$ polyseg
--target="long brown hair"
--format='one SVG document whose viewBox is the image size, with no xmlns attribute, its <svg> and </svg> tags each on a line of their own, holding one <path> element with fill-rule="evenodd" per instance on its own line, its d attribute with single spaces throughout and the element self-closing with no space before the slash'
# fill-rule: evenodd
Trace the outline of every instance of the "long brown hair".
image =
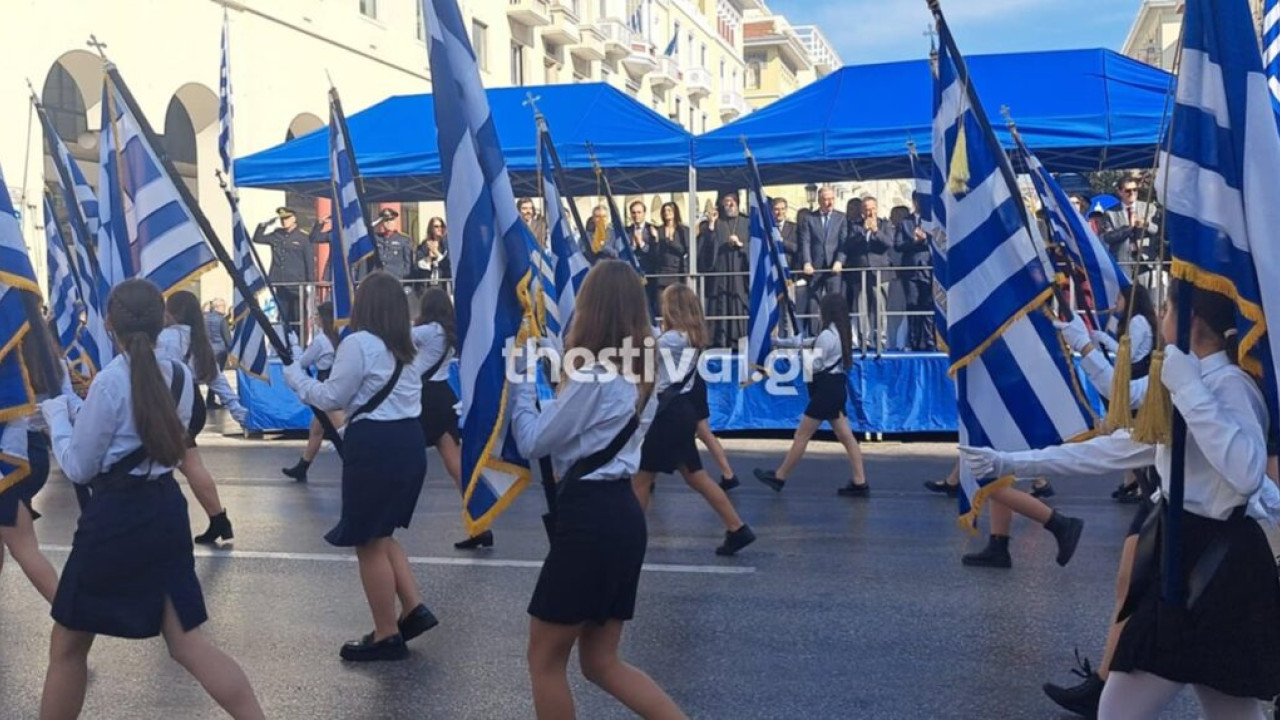
<svg viewBox="0 0 1280 720">
<path fill-rule="evenodd" d="M 352 309 L 351 326 L 353 331 L 366 331 L 380 338 L 398 361 L 407 364 L 413 361 L 416 351 L 411 335 L 408 308 L 402 285 L 395 277 L 384 271 L 376 271 L 362 280 L 357 289 Z"/>
<path fill-rule="evenodd" d="M 63 370 L 60 350 L 57 346 L 47 323 L 43 321 L 40 310 L 40 298 L 34 293 L 27 291 L 19 291 L 25 317 L 38 319 L 29 323 L 29 328 L 21 343 L 22 358 L 27 370 L 29 380 L 35 393 L 42 395 L 53 395 L 60 389 L 63 378 Z"/>
<path fill-rule="evenodd" d="M 340 337 L 335 322 L 334 307 L 332 301 L 326 301 L 319 304 L 316 309 L 321 331 L 329 340 L 332 346 L 336 349 L 340 341 Z"/>
<path fill-rule="evenodd" d="M 615 368 L 621 374 L 630 372 L 631 377 L 643 379 L 645 367 L 652 367 L 654 352 L 644 289 L 636 273 L 627 263 L 617 260 L 602 260 L 595 265 L 587 275 L 577 296 L 573 320 L 565 344 L 566 353 L 580 347 L 598 358 L 603 350 L 621 348 L 627 340 L 642 352 L 634 359 L 632 368 Z M 639 393 L 637 411 L 642 408 L 652 390 L 652 383 L 640 382 L 637 387 Z"/>
<path fill-rule="evenodd" d="M 695 292 L 685 284 L 676 284 L 667 287 L 662 293 L 661 302 L 662 325 L 665 330 L 683 331 L 691 347 L 702 349 L 708 345 L 708 333 L 700 302 Z"/>
<path fill-rule="evenodd" d="M 197 296 L 188 291 L 179 291 L 171 294 L 166 303 L 168 313 L 175 323 L 190 327 L 190 342 L 188 352 L 188 359 L 198 381 L 206 383 L 214 379 L 218 371 L 215 356 L 208 335 L 207 329 Z"/>
<path fill-rule="evenodd" d="M 852 336 L 850 320 L 844 296 L 838 293 L 829 293 L 823 297 L 820 303 L 820 312 L 821 324 L 823 329 L 830 325 L 835 325 L 840 339 L 842 357 L 841 361 L 843 369 L 848 370 L 852 365 Z"/>
<path fill-rule="evenodd" d="M 127 355 L 130 372 L 131 396 L 135 426 L 149 457 L 162 465 L 175 466 L 186 452 L 186 429 L 179 418 L 174 400 L 159 368 L 154 352 L 155 342 L 165 323 L 165 302 L 158 288 L 150 281 L 135 278 L 120 283 L 111 291 L 107 305 L 107 320 L 120 350 Z"/>
<path fill-rule="evenodd" d="M 420 327 L 434 322 L 439 324 L 444 332 L 448 349 L 456 349 L 456 330 L 454 306 L 448 293 L 439 287 L 432 287 L 425 292 L 420 302 L 420 306 L 416 324 Z"/>
</svg>

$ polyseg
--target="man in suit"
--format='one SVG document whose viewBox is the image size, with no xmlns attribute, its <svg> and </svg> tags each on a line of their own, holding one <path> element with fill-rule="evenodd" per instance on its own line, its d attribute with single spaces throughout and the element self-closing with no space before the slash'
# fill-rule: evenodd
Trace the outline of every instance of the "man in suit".
<svg viewBox="0 0 1280 720">
<path fill-rule="evenodd" d="M 787 219 L 789 207 L 786 198 L 776 197 L 770 200 L 776 226 L 782 239 L 782 247 L 784 254 L 784 264 L 790 272 L 794 284 L 793 301 L 798 309 L 807 308 L 807 296 L 808 292 L 807 283 L 803 278 L 802 271 L 803 267 L 800 256 L 798 241 L 797 224 Z"/>
<path fill-rule="evenodd" d="M 936 349 L 933 322 L 932 252 L 927 232 L 923 229 L 920 214 L 920 196 L 913 192 L 913 212 L 898 225 L 894 248 L 901 256 L 901 266 L 909 269 L 900 272 L 908 312 L 914 313 L 908 319 L 908 348 L 914 351 L 932 351 Z"/>
<path fill-rule="evenodd" d="M 818 303 L 825 294 L 832 292 L 839 293 L 842 287 L 841 274 L 846 260 L 848 247 L 848 229 L 845 214 L 834 209 L 835 193 L 831 187 L 824 187 L 818 192 L 819 206 L 798 228 L 797 235 L 802 273 L 809 290 L 806 305 L 801 309 L 804 314 L 816 315 Z M 818 321 L 814 319 L 810 324 L 810 332 L 816 335 Z"/>
<path fill-rule="evenodd" d="M 643 201 L 635 200 L 628 207 L 630 221 L 627 227 L 628 237 L 634 256 L 647 276 L 659 272 L 657 264 L 661 259 L 657 252 L 657 234 L 655 228 L 646 221 L 647 209 Z M 659 316 L 659 296 L 662 289 L 657 282 L 647 282 L 645 287 L 650 307 L 651 317 Z"/>
<path fill-rule="evenodd" d="M 537 215 L 533 200 L 527 197 L 523 197 L 517 200 L 517 208 L 522 221 L 526 224 L 539 246 L 545 250 L 548 240 L 545 220 Z"/>
<path fill-rule="evenodd" d="M 1116 186 L 1121 203 L 1106 213 L 1107 224 L 1111 227 L 1103 233 L 1101 238 L 1107 245 L 1118 262 L 1123 264 L 1139 261 L 1147 257 L 1157 244 L 1159 228 L 1157 215 L 1158 209 L 1151 204 L 1138 199 L 1139 182 L 1135 177 L 1124 177 Z M 1127 265 L 1126 270 L 1132 275 L 1135 270 Z"/>
<path fill-rule="evenodd" d="M 860 316 L 860 327 L 870 334 L 860 333 L 864 339 L 870 337 L 878 354 L 884 345 L 879 314 L 881 305 L 886 301 L 884 284 L 888 282 L 887 273 L 875 269 L 890 267 L 889 251 L 893 246 L 893 232 L 891 223 L 878 215 L 878 200 L 870 195 L 863 198 L 863 218 L 850 219 L 848 259 L 850 266 L 864 271 L 848 275 L 850 309 L 856 309 L 860 296 L 865 303 Z"/>
</svg>

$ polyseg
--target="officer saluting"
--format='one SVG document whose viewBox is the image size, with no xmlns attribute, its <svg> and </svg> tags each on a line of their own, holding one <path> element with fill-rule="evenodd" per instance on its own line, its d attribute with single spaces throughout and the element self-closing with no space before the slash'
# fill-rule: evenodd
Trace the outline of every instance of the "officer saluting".
<svg viewBox="0 0 1280 720">
<path fill-rule="evenodd" d="M 277 218 L 262 223 L 257 226 L 252 241 L 271 248 L 271 261 L 268 277 L 280 305 L 279 310 L 282 322 L 292 328 L 298 328 L 300 320 L 300 285 L 315 280 L 315 272 L 312 245 L 323 241 L 318 232 L 318 224 L 309 236 L 300 230 L 295 211 L 287 206 L 276 209 Z M 267 228 L 278 221 L 280 226 L 268 233 Z"/>
<path fill-rule="evenodd" d="M 383 208 L 374 222 L 374 240 L 378 256 L 385 271 L 402 281 L 409 276 L 413 263 L 413 245 L 410 238 L 397 229 L 398 212 L 390 208 Z"/>
</svg>

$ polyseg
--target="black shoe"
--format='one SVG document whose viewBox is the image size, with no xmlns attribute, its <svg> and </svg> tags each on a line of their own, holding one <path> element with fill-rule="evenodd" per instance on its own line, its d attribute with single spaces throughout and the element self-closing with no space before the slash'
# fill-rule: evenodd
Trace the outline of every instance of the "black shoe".
<svg viewBox="0 0 1280 720">
<path fill-rule="evenodd" d="M 406 643 L 420 636 L 438 625 L 439 621 L 424 604 L 420 604 L 399 621 L 398 627 L 402 640 Z"/>
<path fill-rule="evenodd" d="M 719 556 L 732 556 L 755 541 L 756 537 L 748 525 L 744 524 L 739 529 L 730 532 L 726 532 L 724 543 L 716 548 L 715 554 Z"/>
<path fill-rule="evenodd" d="M 1030 494 L 1033 498 L 1044 499 L 1055 496 L 1056 492 L 1050 482 L 1046 481 L 1040 484 L 1033 484 Z"/>
<path fill-rule="evenodd" d="M 1049 521 L 1043 526 L 1054 535 L 1058 544 L 1057 563 L 1061 566 L 1066 566 L 1072 558 L 1076 550 L 1084 524 L 1083 520 L 1066 516 L 1054 511 Z"/>
<path fill-rule="evenodd" d="M 282 469 L 282 473 L 286 476 L 291 478 L 300 483 L 306 483 L 308 480 L 307 475 L 307 471 L 311 463 L 303 459 L 299 459 L 298 463 L 292 467 Z"/>
<path fill-rule="evenodd" d="M 356 641 L 347 642 L 340 650 L 340 657 L 344 660 L 353 662 L 392 661 L 405 660 L 408 656 L 408 649 L 404 639 L 400 634 L 392 635 L 380 641 L 374 641 L 372 633 Z"/>
<path fill-rule="evenodd" d="M 1081 659 L 1077 649 L 1076 654 L 1077 668 L 1071 670 L 1072 674 L 1082 678 L 1082 682 L 1072 687 L 1062 687 L 1046 682 L 1042 687 L 1044 693 L 1055 703 L 1067 711 L 1086 718 L 1096 718 L 1101 696 L 1105 683 L 1091 667 L 1087 659 Z"/>
<path fill-rule="evenodd" d="M 1007 569 L 1012 567 L 1011 557 L 1008 550 L 1009 536 L 991 535 L 987 546 L 980 552 L 966 555 L 962 557 L 962 564 L 971 567 L 983 567 Z"/>
<path fill-rule="evenodd" d="M 1141 502 L 1142 496 L 1140 483 L 1136 482 L 1127 483 L 1122 482 L 1118 488 L 1110 494 L 1112 499 L 1122 504 L 1135 504 Z"/>
<path fill-rule="evenodd" d="M 922 484 L 930 491 L 939 494 L 944 494 L 948 497 L 953 498 L 958 497 L 960 488 L 958 484 L 954 485 L 949 484 L 944 481 L 928 481 Z"/>
<path fill-rule="evenodd" d="M 721 490 L 727 492 L 740 486 L 740 482 L 735 476 L 727 477 L 722 476 L 719 482 L 719 486 Z"/>
<path fill-rule="evenodd" d="M 480 548 L 491 548 L 494 544 L 494 537 L 492 531 L 486 529 L 486 531 L 454 544 L 455 549 L 464 550 L 470 550 Z"/>
<path fill-rule="evenodd" d="M 209 527 L 204 533 L 193 538 L 195 543 L 209 545 L 216 544 L 219 540 L 228 541 L 234 538 L 233 529 L 225 511 L 209 518 Z"/>
<path fill-rule="evenodd" d="M 861 498 L 865 498 L 869 497 L 870 491 L 869 484 L 865 482 L 861 484 L 856 484 L 851 481 L 837 490 L 837 494 L 841 497 Z"/>
<path fill-rule="evenodd" d="M 768 486 L 776 492 L 781 492 L 784 486 L 786 481 L 777 477 L 774 471 L 767 471 L 759 469 L 754 469 L 753 474 L 758 480 Z"/>
</svg>

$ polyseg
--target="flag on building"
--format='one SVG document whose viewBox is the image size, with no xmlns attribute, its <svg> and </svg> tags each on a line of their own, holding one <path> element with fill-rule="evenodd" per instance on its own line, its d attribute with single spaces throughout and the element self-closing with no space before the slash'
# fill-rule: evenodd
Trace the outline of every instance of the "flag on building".
<svg viewBox="0 0 1280 720">
<path fill-rule="evenodd" d="M 557 156 L 550 132 L 542 132 L 542 180 L 543 206 L 547 215 L 547 228 L 551 236 L 551 253 L 555 261 L 555 292 L 556 304 L 559 309 L 559 328 L 554 328 L 547 322 L 547 332 L 559 335 L 562 342 L 573 319 L 573 310 L 578 301 L 578 290 L 591 267 L 582 253 L 582 248 L 574 239 L 564 207 L 565 198 L 561 197 L 558 179 L 560 170 L 556 162 Z M 568 198 L 568 202 L 572 203 L 574 198 Z"/>
<path fill-rule="evenodd" d="M 1187 0 L 1185 8 L 1182 55 L 1169 142 L 1157 180 L 1173 260 L 1172 274 L 1198 287 L 1230 296 L 1236 302 L 1240 366 L 1261 381 L 1275 428 L 1277 422 L 1276 359 L 1280 357 L 1280 335 L 1268 332 L 1267 319 L 1280 317 L 1280 244 L 1275 241 L 1280 222 L 1280 176 L 1280 143 L 1269 85 L 1274 88 L 1257 50 L 1247 4 L 1233 0 Z M 1268 20 L 1273 20 L 1274 8 L 1268 8 Z"/>
<path fill-rule="evenodd" d="M 748 251 L 749 267 L 748 359 L 752 368 L 767 373 L 771 371 L 769 357 L 773 347 L 772 339 L 781 318 L 786 318 L 791 333 L 799 331 L 792 302 L 788 294 L 789 274 L 783 259 L 782 238 L 773 218 L 771 206 L 765 193 L 754 156 L 748 150 L 747 157 L 750 236 Z"/>
<path fill-rule="evenodd" d="M 435 116 L 446 194 L 449 252 L 454 259 L 455 302 L 459 347 L 459 375 L 462 439 L 463 518 L 471 535 L 484 531 L 528 483 L 528 462 L 521 458 L 511 435 L 506 399 L 505 346 L 510 339 L 520 340 L 522 321 L 535 322 L 531 286 L 533 281 L 532 254 L 537 251 L 531 233 L 517 213 L 514 194 L 464 19 L 455 0 L 423 0 L 429 33 L 428 44 L 430 67 L 436 92 Z"/>
<path fill-rule="evenodd" d="M 28 476 L 30 469 L 26 454 L 26 426 L 15 421 L 35 410 L 34 397 L 29 382 L 21 348 L 22 339 L 29 329 L 29 320 L 21 293 L 29 292 L 38 296 L 40 292 L 7 185 L 0 170 L 0 493 Z"/>
<path fill-rule="evenodd" d="M 934 163 L 944 181 L 934 209 L 943 219 L 947 240 L 947 297 L 949 353 L 956 382 L 961 444 L 1015 451 L 1056 445 L 1087 436 L 1094 422 L 1073 367 L 1047 311 L 1053 291 L 1048 260 L 1035 242 L 1012 168 L 990 126 L 946 22 L 935 5 L 941 49 L 935 81 L 939 87 L 934 130 Z M 973 528 L 985 500 L 994 491 L 1012 484 L 1014 478 L 973 478 L 961 463 L 961 523 Z"/>
<path fill-rule="evenodd" d="M 104 82 L 99 199 L 100 222 L 99 256 L 107 281 L 112 285 L 133 276 L 143 277 L 156 284 L 166 295 L 183 288 L 216 265 L 215 257 L 196 220 L 193 208 L 188 207 L 177 187 L 182 178 L 171 175 L 155 133 L 141 113 L 114 65 L 107 64 Z"/>
<path fill-rule="evenodd" d="M 330 122 L 329 126 L 332 211 L 332 231 L 330 237 L 330 266 L 332 273 L 335 318 L 338 326 L 345 326 L 349 320 L 355 292 L 355 272 L 365 263 L 376 256 L 376 247 L 369 231 L 362 185 L 349 132 L 336 88 L 330 88 Z"/>
</svg>

